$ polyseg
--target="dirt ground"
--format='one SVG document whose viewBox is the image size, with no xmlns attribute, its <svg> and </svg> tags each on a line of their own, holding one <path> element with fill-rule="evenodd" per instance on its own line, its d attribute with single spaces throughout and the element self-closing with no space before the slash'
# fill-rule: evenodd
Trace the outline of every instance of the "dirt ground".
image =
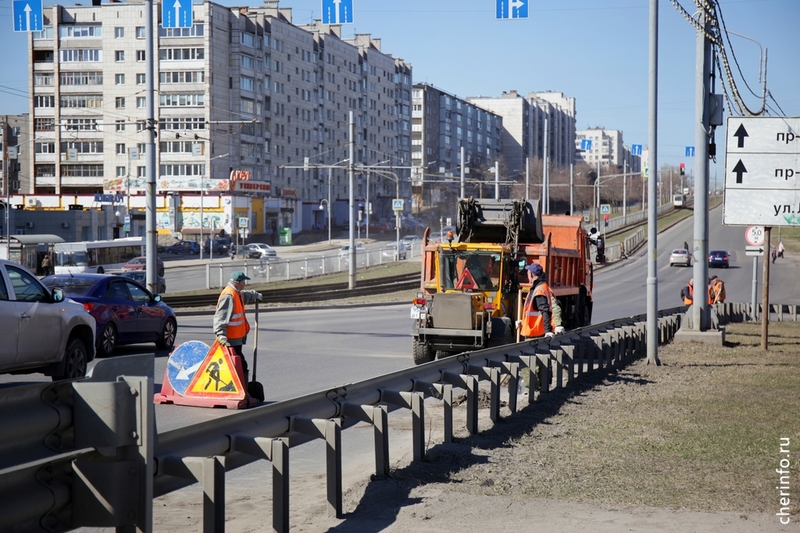
<svg viewBox="0 0 800 533">
<path fill-rule="evenodd" d="M 292 473 L 290 499 L 292 532 L 493 532 L 522 531 L 617 533 L 695 532 L 712 533 L 800 532 L 799 515 L 791 515 L 789 524 L 780 524 L 778 500 L 763 483 L 776 483 L 770 469 L 743 456 L 772 454 L 770 450 L 752 450 L 724 461 L 732 466 L 704 465 L 694 450 L 667 450 L 675 460 L 660 462 L 659 443 L 674 447 L 660 421 L 641 422 L 647 435 L 631 426 L 617 434 L 613 424 L 630 424 L 630 418 L 604 419 L 601 415 L 614 409 L 656 419 L 658 406 L 686 394 L 690 381 L 700 385 L 699 395 L 718 396 L 723 393 L 714 383 L 729 383 L 731 374 L 738 376 L 740 393 L 748 395 L 746 374 L 755 372 L 750 355 L 713 362 L 707 359 L 704 348 L 693 345 L 678 350 L 678 355 L 662 352 L 663 367 L 649 367 L 640 360 L 623 369 L 588 378 L 571 389 L 550 393 L 527 407 L 527 396 L 514 416 L 504 404 L 498 424 L 490 422 L 487 408 L 480 409 L 479 435 L 466 433 L 464 405 L 454 408 L 454 443 L 442 443 L 442 411 L 434 400 L 425 401 L 426 459 L 419 463 L 411 462 L 410 416 L 390 416 L 392 472 L 388 479 L 369 476 L 374 467 L 370 452 L 343 459 L 344 517 L 329 518 L 325 503 L 325 479 L 322 460 L 317 472 Z M 226 485 L 226 531 L 241 533 L 271 531 L 270 468 L 264 464 L 263 471 Z M 202 494 L 197 486 L 156 500 L 154 531 L 173 533 L 202 530 Z M 797 453 L 792 460 L 791 511 L 797 513 Z M 630 460 L 631 441 L 643 439 L 648 460 Z M 797 423 L 786 429 L 794 442 L 800 442 Z M 361 430 L 368 439 L 372 429 L 361 425 Z M 786 364 L 776 359 L 771 368 Z M 359 432 L 358 426 L 344 433 Z"/>
</svg>

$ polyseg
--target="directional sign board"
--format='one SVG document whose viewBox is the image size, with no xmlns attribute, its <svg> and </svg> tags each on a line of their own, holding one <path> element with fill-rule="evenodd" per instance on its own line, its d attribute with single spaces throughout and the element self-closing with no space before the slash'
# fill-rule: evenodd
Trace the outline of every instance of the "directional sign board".
<svg viewBox="0 0 800 533">
<path fill-rule="evenodd" d="M 322 20 L 323 24 L 353 24 L 353 0 L 322 0 Z"/>
<path fill-rule="evenodd" d="M 500 20 L 513 19 L 520 19 L 528 17 L 528 0 L 496 0 L 496 18 Z"/>
<path fill-rule="evenodd" d="M 581 145 L 580 149 L 583 151 L 588 151 L 592 149 L 592 140 L 590 139 L 581 139 Z"/>
<path fill-rule="evenodd" d="M 800 226 L 800 117 L 729 117 L 727 121 L 726 138 L 725 191 L 723 221 L 724 225 Z"/>
<path fill-rule="evenodd" d="M 765 247 L 763 246 L 746 246 L 745 249 L 746 256 L 763 256 Z"/>
<path fill-rule="evenodd" d="M 695 147 L 693 146 L 686 146 L 685 151 L 685 156 L 688 157 L 694 157 L 695 155 Z"/>
<path fill-rule="evenodd" d="M 43 28 L 43 5 L 42 0 L 14 0 L 12 4 L 12 15 L 15 32 L 20 32 L 41 31 Z"/>
<path fill-rule="evenodd" d="M 631 145 L 631 154 L 634 155 L 642 155 L 642 150 L 643 146 L 640 144 L 635 144 Z"/>
<path fill-rule="evenodd" d="M 193 23 L 192 4 L 192 0 L 162 0 L 162 28 L 187 28 L 192 27 Z"/>
<path fill-rule="evenodd" d="M 169 383 L 178 394 L 183 395 L 186 391 L 195 374 L 202 364 L 209 350 L 209 346 L 200 341 L 190 341 L 177 346 L 169 356 L 167 364 L 167 375 Z"/>
</svg>

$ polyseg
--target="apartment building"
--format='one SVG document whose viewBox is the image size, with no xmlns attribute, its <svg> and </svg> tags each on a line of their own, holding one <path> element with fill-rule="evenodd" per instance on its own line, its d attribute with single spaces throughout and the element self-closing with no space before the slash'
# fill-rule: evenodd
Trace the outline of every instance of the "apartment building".
<svg viewBox="0 0 800 533">
<path fill-rule="evenodd" d="M 454 95 L 428 84 L 414 84 L 412 98 L 412 165 L 421 170 L 413 178 L 415 206 L 422 207 L 448 201 L 443 195 L 446 191 L 458 193 L 458 184 L 453 184 L 452 177 L 460 177 L 461 171 L 460 151 L 464 148 L 465 166 L 469 171 L 468 178 L 479 176 L 481 171 L 491 167 L 502 153 L 502 143 L 503 125 L 501 117 Z M 429 187 L 423 189 L 423 182 L 431 183 Z"/>
<path fill-rule="evenodd" d="M 574 162 L 574 152 L 575 112 L 575 100 L 558 92 L 533 92 L 526 97 L 514 90 L 505 92 L 499 97 L 471 97 L 466 100 L 496 114 L 503 118 L 503 136 L 502 141 L 505 172 L 511 178 L 524 179 L 527 160 L 533 158 L 543 160 L 546 146 L 550 164 L 557 166 L 566 166 Z M 547 129 L 547 142 L 545 142 L 545 125 Z"/>
<path fill-rule="evenodd" d="M 269 0 L 259 7 L 228 7 L 210 2 L 193 5 L 193 27 L 155 30 L 157 194 L 171 196 L 168 209 L 177 213 L 159 220 L 159 227 L 174 232 L 201 226 L 197 212 L 200 191 L 216 196 L 229 194 L 232 177 L 260 183 L 258 192 L 241 193 L 237 196 L 267 196 L 281 201 L 264 202 L 264 213 L 248 211 L 256 228 L 292 227 L 294 232 L 312 227 L 321 214 L 303 204 L 319 206 L 320 200 L 346 199 L 350 193 L 345 171 L 318 167 L 340 163 L 349 156 L 349 112 L 355 113 L 357 165 L 374 165 L 385 160 L 409 163 L 410 150 L 411 65 L 380 51 L 380 40 L 361 34 L 350 40 L 341 40 L 339 27 L 317 24 L 302 27 L 292 24 L 291 10 Z M 146 37 L 144 3 L 134 2 L 45 7 L 43 31 L 30 34 L 30 85 L 33 91 L 29 118 L 34 148 L 27 155 L 33 179 L 23 185 L 22 194 L 91 194 L 108 191 L 142 195 L 145 183 L 145 144 L 147 136 L 145 81 Z M 382 192 L 394 198 L 396 182 L 374 179 L 380 187 L 367 192 L 365 178 L 360 178 L 355 194 L 366 197 Z M 396 171 L 409 196 L 408 170 Z M 220 222 L 230 231 L 234 222 L 229 218 Z M 159 21 L 159 5 L 154 6 L 154 20 Z M 305 161 L 310 162 L 309 170 L 299 169 Z M 343 224 L 346 205 L 337 222 Z"/>
<path fill-rule="evenodd" d="M 599 127 L 576 131 L 576 136 L 574 144 L 576 157 L 593 166 L 599 165 L 604 166 L 612 165 L 622 169 L 625 158 L 625 148 L 623 142 L 623 133 L 618 130 L 607 129 Z M 583 139 L 591 140 L 591 148 L 588 150 L 581 149 Z"/>
</svg>

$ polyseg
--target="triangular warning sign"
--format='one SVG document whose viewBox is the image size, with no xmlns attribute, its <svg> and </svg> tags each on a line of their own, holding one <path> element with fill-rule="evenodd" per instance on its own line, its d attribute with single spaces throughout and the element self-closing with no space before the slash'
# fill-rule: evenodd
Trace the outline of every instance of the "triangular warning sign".
<svg viewBox="0 0 800 533">
<path fill-rule="evenodd" d="M 215 341 L 187 387 L 184 396 L 189 397 L 194 397 L 236 399 L 244 399 L 246 394 L 240 378 L 231 358 L 230 348 L 224 348 Z"/>
<path fill-rule="evenodd" d="M 455 285 L 455 288 L 463 290 L 466 289 L 470 289 L 474 290 L 478 288 L 478 285 L 470 271 L 469 268 L 465 268 Z"/>
</svg>

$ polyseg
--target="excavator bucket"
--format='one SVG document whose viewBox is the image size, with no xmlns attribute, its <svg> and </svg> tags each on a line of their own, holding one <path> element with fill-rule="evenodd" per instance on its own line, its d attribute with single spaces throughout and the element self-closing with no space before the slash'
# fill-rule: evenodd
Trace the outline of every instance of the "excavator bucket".
<svg viewBox="0 0 800 533">
<path fill-rule="evenodd" d="M 541 200 L 516 200 L 506 199 L 502 200 L 469 198 L 459 200 L 459 208 L 457 230 L 459 242 L 489 242 L 509 244 L 526 243 L 544 243 L 541 214 Z"/>
</svg>

